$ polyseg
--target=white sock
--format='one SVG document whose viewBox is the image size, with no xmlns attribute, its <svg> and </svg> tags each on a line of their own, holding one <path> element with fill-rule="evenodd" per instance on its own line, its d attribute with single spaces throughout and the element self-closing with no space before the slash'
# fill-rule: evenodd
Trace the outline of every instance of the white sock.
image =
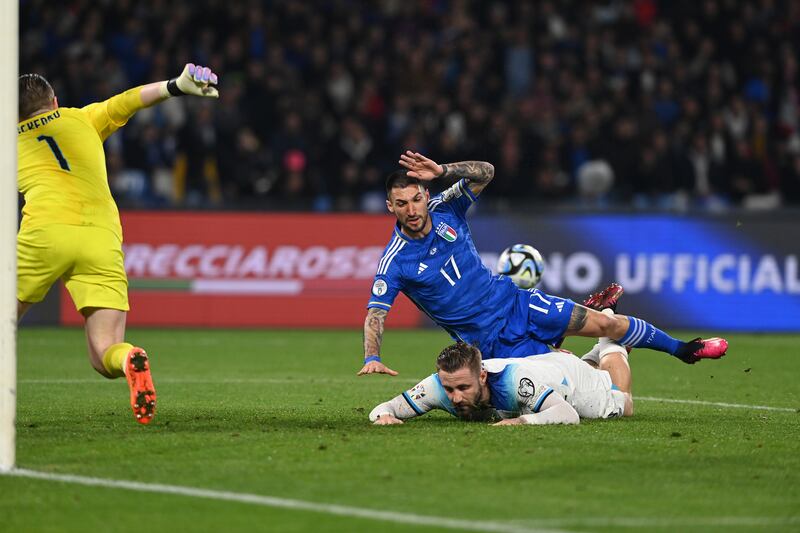
<svg viewBox="0 0 800 533">
<path fill-rule="evenodd" d="M 599 349 L 598 358 L 598 363 L 607 355 L 613 353 L 622 353 L 627 361 L 628 358 L 628 353 L 625 347 L 612 340 L 607 337 L 601 337 L 597 345 Z"/>
<path fill-rule="evenodd" d="M 582 360 L 593 363 L 596 368 L 599 364 L 600 358 L 600 344 L 596 343 L 591 350 L 581 357 Z"/>
</svg>

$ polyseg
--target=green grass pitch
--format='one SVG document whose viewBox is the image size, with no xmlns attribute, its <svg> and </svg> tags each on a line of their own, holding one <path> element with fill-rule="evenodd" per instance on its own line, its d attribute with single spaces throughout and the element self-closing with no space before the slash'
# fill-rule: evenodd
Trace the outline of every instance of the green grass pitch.
<svg viewBox="0 0 800 533">
<path fill-rule="evenodd" d="M 501 531 L 797 531 L 800 527 L 800 335 L 731 335 L 728 357 L 691 366 L 659 353 L 638 349 L 631 358 L 636 414 L 632 419 L 582 422 L 580 426 L 498 427 L 460 422 L 438 412 L 399 426 L 373 427 L 366 419 L 372 407 L 408 388 L 432 371 L 435 355 L 449 340 L 439 330 L 399 331 L 389 328 L 384 339 L 384 360 L 401 375 L 355 377 L 361 355 L 361 332 L 331 331 L 130 330 L 127 338 L 149 350 L 158 394 L 158 414 L 150 427 L 138 426 L 130 415 L 125 382 L 101 379 L 88 365 L 81 329 L 22 329 L 18 336 L 17 467 L 35 471 L 246 493 L 420 516 L 469 520 L 478 527 L 491 521 Z M 446 531 L 436 527 L 177 495 L 147 493 L 0 475 L 0 531 L 138 531 Z M 659 398 L 786 408 L 771 410 L 691 403 L 665 403 Z M 565 346 L 581 353 L 590 346 L 589 339 L 570 339 Z"/>
</svg>

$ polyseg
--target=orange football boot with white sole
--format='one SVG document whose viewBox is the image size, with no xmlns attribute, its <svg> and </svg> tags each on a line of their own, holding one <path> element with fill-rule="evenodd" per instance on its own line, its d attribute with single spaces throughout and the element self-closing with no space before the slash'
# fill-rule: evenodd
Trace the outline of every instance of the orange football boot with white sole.
<svg viewBox="0 0 800 533">
<path fill-rule="evenodd" d="M 133 413 L 137 421 L 142 424 L 149 424 L 155 414 L 156 394 L 151 375 L 148 356 L 142 348 L 134 347 L 128 354 L 125 362 L 126 376 L 130 391 L 130 400 Z"/>
</svg>

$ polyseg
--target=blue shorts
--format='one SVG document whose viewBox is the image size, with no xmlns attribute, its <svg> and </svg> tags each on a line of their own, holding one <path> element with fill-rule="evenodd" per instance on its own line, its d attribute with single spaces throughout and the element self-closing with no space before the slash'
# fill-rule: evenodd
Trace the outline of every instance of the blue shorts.
<svg viewBox="0 0 800 533">
<path fill-rule="evenodd" d="M 575 301 L 545 294 L 537 289 L 520 290 L 517 295 L 517 300 L 505 324 L 494 338 L 485 339 L 480 348 L 485 358 L 498 358 L 521 357 L 551 352 L 550 345 L 556 344 L 565 334 L 575 305 Z"/>
</svg>

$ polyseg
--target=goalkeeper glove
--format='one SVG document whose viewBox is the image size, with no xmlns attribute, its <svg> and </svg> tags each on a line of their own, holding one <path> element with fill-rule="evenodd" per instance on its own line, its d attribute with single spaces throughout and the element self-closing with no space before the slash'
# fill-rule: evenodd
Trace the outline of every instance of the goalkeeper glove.
<svg viewBox="0 0 800 533">
<path fill-rule="evenodd" d="M 212 72 L 210 68 L 187 63 L 179 77 L 171 79 L 167 83 L 167 90 L 171 96 L 194 95 L 204 97 L 218 98 L 219 94 L 216 86 L 218 82 L 218 78 L 216 74 Z"/>
</svg>

